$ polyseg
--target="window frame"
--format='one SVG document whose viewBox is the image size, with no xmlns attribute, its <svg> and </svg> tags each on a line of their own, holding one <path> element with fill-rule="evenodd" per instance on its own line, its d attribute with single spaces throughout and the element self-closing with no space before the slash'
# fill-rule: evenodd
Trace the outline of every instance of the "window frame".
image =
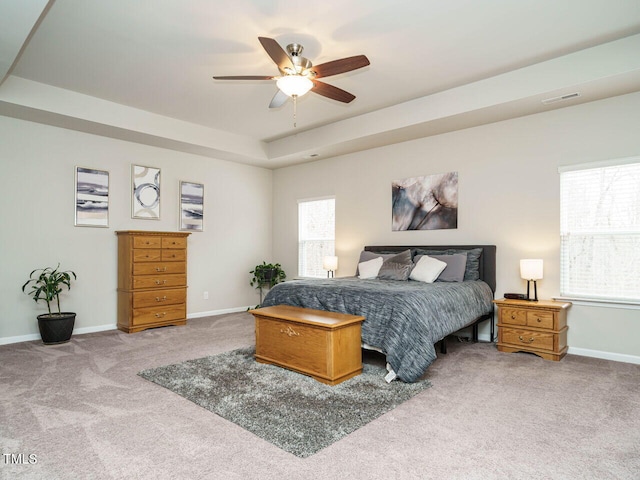
<svg viewBox="0 0 640 480">
<path fill-rule="evenodd" d="M 300 270 L 301 262 L 300 260 L 301 252 L 300 248 L 302 241 L 300 237 L 301 222 L 300 215 L 300 205 L 306 203 L 330 200 L 334 200 L 334 220 L 333 239 L 334 249 L 333 253 L 328 253 L 325 255 L 335 255 L 335 244 L 336 236 L 335 231 L 336 203 L 336 199 L 335 195 L 327 195 L 318 197 L 302 198 L 297 200 L 297 224 L 298 238 L 297 243 L 298 247 L 297 258 L 297 278 L 325 278 L 324 276 L 320 277 L 303 275 Z"/>
<path fill-rule="evenodd" d="M 559 295 L 552 298 L 559 300 L 567 300 L 579 305 L 640 310 L 640 298 L 625 298 L 597 297 L 568 293 Z M 611 159 L 579 164 L 562 166 L 558 167 L 558 173 L 561 175 L 568 172 L 627 165 L 640 163 L 640 156 Z M 562 261 L 563 249 L 563 233 L 561 229 L 560 234 L 560 257 L 559 261 L 560 275 L 560 287 L 562 293 L 562 278 L 564 265 Z M 559 208 L 562 222 L 562 195 L 560 195 L 560 203 Z"/>
</svg>

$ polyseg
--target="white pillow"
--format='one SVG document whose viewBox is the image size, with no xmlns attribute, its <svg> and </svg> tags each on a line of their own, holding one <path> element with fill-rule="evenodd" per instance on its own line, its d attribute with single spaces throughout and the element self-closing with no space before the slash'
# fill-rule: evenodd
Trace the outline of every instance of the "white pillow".
<svg viewBox="0 0 640 480">
<path fill-rule="evenodd" d="M 447 266 L 447 263 L 431 257 L 424 255 L 419 260 L 411 272 L 409 279 L 430 283 L 434 282 Z"/>
<path fill-rule="evenodd" d="M 381 267 L 383 263 L 383 257 L 378 257 L 368 261 L 362 262 L 358 264 L 359 278 L 361 279 L 376 278 Z"/>
</svg>

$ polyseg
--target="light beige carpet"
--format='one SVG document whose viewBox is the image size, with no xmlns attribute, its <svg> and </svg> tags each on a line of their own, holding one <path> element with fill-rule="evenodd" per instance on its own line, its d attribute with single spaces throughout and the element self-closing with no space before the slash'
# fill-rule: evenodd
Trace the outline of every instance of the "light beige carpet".
<svg viewBox="0 0 640 480">
<path fill-rule="evenodd" d="M 186 327 L 170 327 L 131 334 L 116 331 L 77 336 L 68 344 L 47 347 L 38 342 L 0 346 L 0 454 L 35 455 L 36 463 L 11 464 L 0 455 L 0 478 L 5 479 L 332 479 L 345 478 L 366 479 L 638 479 L 640 468 L 640 366 L 569 355 L 560 362 L 549 362 L 528 354 L 508 354 L 497 352 L 493 344 L 450 343 L 447 355 L 441 355 L 426 373 L 433 386 L 309 458 L 299 458 L 179 396 L 136 375 L 141 370 L 220 353 L 253 345 L 254 326 L 251 314 L 240 313 L 189 321 Z"/>
</svg>

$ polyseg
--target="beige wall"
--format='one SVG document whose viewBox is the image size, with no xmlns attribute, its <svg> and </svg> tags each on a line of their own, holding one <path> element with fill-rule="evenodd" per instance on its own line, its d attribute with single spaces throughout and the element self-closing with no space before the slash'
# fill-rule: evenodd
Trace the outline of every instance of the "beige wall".
<svg viewBox="0 0 640 480">
<path fill-rule="evenodd" d="M 628 95 L 371 150 L 276 170 L 274 174 L 274 243 L 273 256 L 289 273 L 297 270 L 297 199 L 336 195 L 336 253 L 339 258 L 338 276 L 353 275 L 360 249 L 366 244 L 497 244 L 497 297 L 506 292 L 523 292 L 527 286 L 519 277 L 519 259 L 531 257 L 545 259 L 545 277 L 539 284 L 539 297 L 546 298 L 559 295 L 559 166 L 640 154 L 640 93 Z M 392 180 L 457 170 L 459 177 L 459 205 L 458 228 L 454 230 L 391 232 L 391 184 Z M 640 310 L 602 308 L 574 305 L 569 314 L 569 343 L 575 353 L 606 352 L 640 357 Z"/>
<path fill-rule="evenodd" d="M 271 258 L 272 171 L 73 131 L 0 116 L 0 194 L 3 202 L 0 211 L 0 239 L 2 262 L 0 290 L 3 299 L 0 320 L 0 343 L 38 338 L 36 316 L 46 310 L 45 304 L 37 305 L 19 289 L 32 270 L 60 262 L 63 268 L 73 270 L 79 275 L 70 292 L 63 295 L 63 309 L 77 312 L 76 333 L 116 327 L 117 245 L 115 231 L 128 229 L 174 231 L 178 229 L 178 192 L 180 179 L 205 184 L 205 231 L 189 236 L 189 268 L 188 311 L 190 316 L 241 308 L 258 303 L 258 295 L 249 285 L 249 271 L 258 263 Z M 110 174 L 110 228 L 74 227 L 74 169 L 75 165 L 108 170 Z M 130 168 L 133 163 L 161 168 L 161 220 L 131 220 L 130 187 Z M 203 291 L 209 291 L 209 300 L 203 300 Z"/>
</svg>

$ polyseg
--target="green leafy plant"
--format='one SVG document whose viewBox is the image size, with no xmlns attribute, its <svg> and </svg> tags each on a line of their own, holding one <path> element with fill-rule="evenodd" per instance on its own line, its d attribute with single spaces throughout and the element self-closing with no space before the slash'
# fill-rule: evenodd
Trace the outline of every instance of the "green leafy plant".
<svg viewBox="0 0 640 480">
<path fill-rule="evenodd" d="M 273 264 L 268 264 L 264 261 L 262 265 L 258 265 L 249 273 L 253 275 L 250 285 L 259 288 L 268 286 L 270 288 L 286 279 L 286 274 L 279 263 Z"/>
<path fill-rule="evenodd" d="M 49 314 L 52 316 L 61 314 L 59 294 L 63 291 L 63 285 L 70 291 L 71 283 L 71 276 L 74 280 L 78 278 L 73 271 L 59 271 L 60 264 L 55 268 L 49 267 L 42 269 L 37 269 L 32 271 L 29 279 L 22 287 L 22 291 L 33 297 L 35 302 L 42 301 L 46 302 Z M 55 301 L 57 305 L 58 314 L 53 314 L 51 310 L 51 303 Z M 31 286 L 31 289 L 27 291 L 27 286 Z"/>
</svg>

